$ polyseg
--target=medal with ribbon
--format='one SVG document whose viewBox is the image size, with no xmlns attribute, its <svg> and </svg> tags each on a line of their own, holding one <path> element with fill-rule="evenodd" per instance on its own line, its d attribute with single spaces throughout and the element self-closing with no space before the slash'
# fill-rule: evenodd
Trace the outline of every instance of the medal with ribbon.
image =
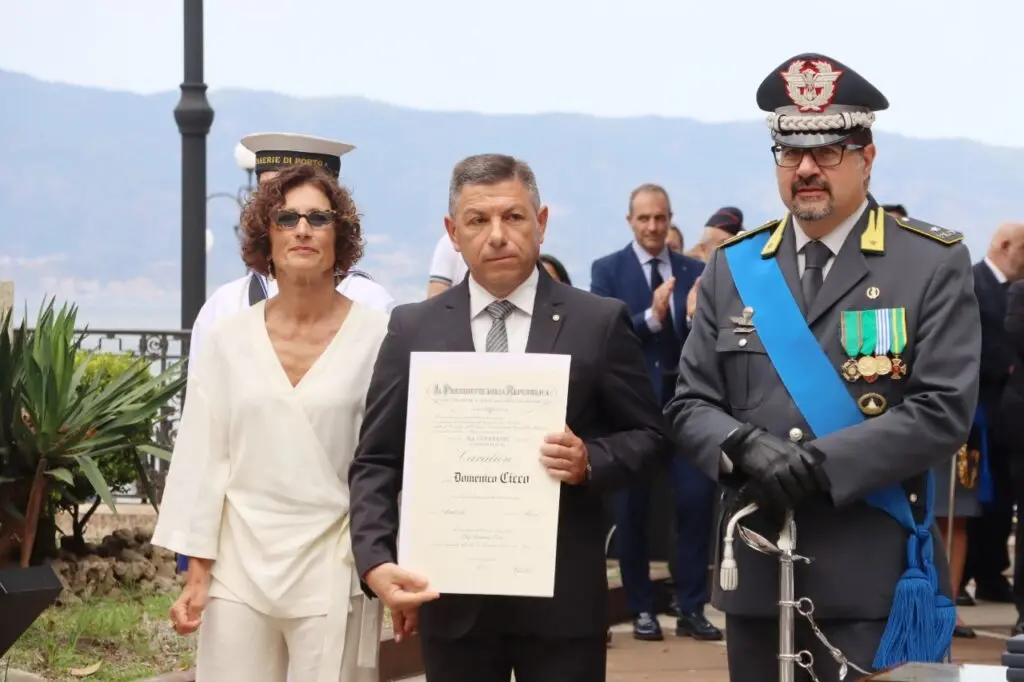
<svg viewBox="0 0 1024 682">
<path fill-rule="evenodd" d="M 907 343 L 907 336 L 906 313 L 905 308 L 886 309 L 888 320 L 888 333 L 890 334 L 889 351 L 892 355 L 891 364 L 891 378 L 896 381 L 906 375 L 907 368 L 900 356 Z"/>
<path fill-rule="evenodd" d="M 873 383 L 878 377 L 878 364 L 875 357 L 877 333 L 877 322 L 874 310 L 867 311 L 855 311 L 861 330 L 860 352 L 862 356 L 857 360 L 857 368 L 862 378 L 869 383 Z"/>
<path fill-rule="evenodd" d="M 855 382 L 861 377 L 856 359 L 859 354 L 861 345 L 860 321 L 858 314 L 854 311 L 843 311 L 841 318 L 841 339 L 844 350 L 849 359 L 845 361 L 841 368 L 841 374 L 848 382 Z"/>
<path fill-rule="evenodd" d="M 892 363 L 889 355 L 892 340 L 891 329 L 891 317 L 889 309 L 879 309 L 874 311 L 876 331 L 876 339 L 874 360 L 878 377 L 889 375 L 892 370 Z"/>
</svg>

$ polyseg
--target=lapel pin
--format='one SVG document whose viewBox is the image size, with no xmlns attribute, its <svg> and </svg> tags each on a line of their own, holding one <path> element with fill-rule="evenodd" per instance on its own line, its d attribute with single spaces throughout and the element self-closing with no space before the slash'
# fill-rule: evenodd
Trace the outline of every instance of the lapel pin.
<svg viewBox="0 0 1024 682">
<path fill-rule="evenodd" d="M 558 321 L 560 320 L 560 315 L 556 313 L 552 315 L 552 320 L 557 322 Z"/>
<path fill-rule="evenodd" d="M 877 299 L 880 294 L 879 287 L 871 286 L 867 288 L 866 294 L 869 299 Z"/>
</svg>

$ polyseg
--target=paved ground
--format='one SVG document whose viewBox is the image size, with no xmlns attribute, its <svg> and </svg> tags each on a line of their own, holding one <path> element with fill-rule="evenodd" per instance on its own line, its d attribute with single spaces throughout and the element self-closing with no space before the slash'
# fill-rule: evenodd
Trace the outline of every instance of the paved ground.
<svg viewBox="0 0 1024 682">
<path fill-rule="evenodd" d="M 699 643 L 689 639 L 674 637 L 674 621 L 663 617 L 662 623 L 667 639 L 660 643 L 640 642 L 632 638 L 630 625 L 621 625 L 613 628 L 613 640 L 608 659 L 608 682 L 677 682 L 680 678 L 692 682 L 728 682 L 725 643 Z M 961 616 L 966 624 L 979 630 L 979 637 L 973 640 L 956 640 L 954 644 L 953 661 L 959 663 L 998 664 L 1016 615 L 1012 606 L 981 603 L 977 606 L 961 609 Z M 719 627 L 724 627 L 724 618 L 721 613 L 711 612 L 708 617 Z"/>
<path fill-rule="evenodd" d="M 717 682 L 728 682 L 725 643 L 699 643 L 689 639 L 674 637 L 674 620 L 663 618 L 662 623 L 667 639 L 661 643 L 640 642 L 631 638 L 631 625 L 620 625 L 613 628 L 613 642 L 608 655 L 608 682 Z M 980 603 L 977 607 L 961 608 L 961 616 L 967 625 L 974 627 L 980 635 L 975 640 L 955 640 L 953 662 L 997 665 L 1016 615 L 1012 606 Z M 724 618 L 720 613 L 710 612 L 708 617 L 719 627 L 724 627 Z M 422 676 L 406 682 L 423 682 Z"/>
</svg>

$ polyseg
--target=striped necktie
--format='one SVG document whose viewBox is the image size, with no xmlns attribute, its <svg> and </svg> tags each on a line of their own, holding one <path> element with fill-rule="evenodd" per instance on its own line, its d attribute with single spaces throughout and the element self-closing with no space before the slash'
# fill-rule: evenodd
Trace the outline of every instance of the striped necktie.
<svg viewBox="0 0 1024 682">
<path fill-rule="evenodd" d="M 490 303 L 485 309 L 492 319 L 492 324 L 486 338 L 486 352 L 508 352 L 508 340 L 505 320 L 515 309 L 515 305 L 508 301 L 502 300 Z"/>
</svg>

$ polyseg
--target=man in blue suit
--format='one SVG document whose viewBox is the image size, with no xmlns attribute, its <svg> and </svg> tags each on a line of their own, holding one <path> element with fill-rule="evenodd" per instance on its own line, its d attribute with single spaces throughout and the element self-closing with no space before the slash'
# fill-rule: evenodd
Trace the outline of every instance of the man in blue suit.
<svg viewBox="0 0 1024 682">
<path fill-rule="evenodd" d="M 627 219 L 635 239 L 623 249 L 593 262 L 590 289 L 595 294 L 625 301 L 632 315 L 634 328 L 643 345 L 647 369 L 662 405 L 673 396 L 682 346 L 688 333 L 687 295 L 704 268 L 702 262 L 667 249 L 666 240 L 673 216 L 667 192 L 659 185 L 645 184 L 632 191 Z M 677 533 L 675 587 L 679 610 L 676 634 L 704 640 L 720 640 L 723 634 L 704 617 L 704 607 L 708 599 L 707 576 L 715 483 L 680 456 L 672 457 L 669 473 L 674 498 Z M 622 579 L 628 606 L 634 617 L 633 630 L 636 639 L 658 641 L 664 637 L 655 614 L 654 587 L 649 575 L 649 551 L 650 483 L 621 492 L 616 503 L 616 540 Z"/>
</svg>

